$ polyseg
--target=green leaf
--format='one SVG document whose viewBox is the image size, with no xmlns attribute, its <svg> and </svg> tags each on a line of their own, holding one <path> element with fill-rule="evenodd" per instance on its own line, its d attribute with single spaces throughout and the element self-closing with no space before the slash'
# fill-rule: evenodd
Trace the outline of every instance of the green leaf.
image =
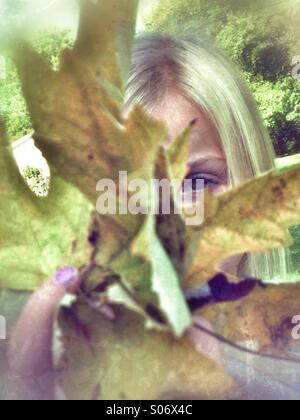
<svg viewBox="0 0 300 420">
<path fill-rule="evenodd" d="M 145 261 L 150 263 L 151 269 L 151 282 L 152 290 L 157 294 L 159 301 L 159 307 L 163 313 L 167 316 L 168 320 L 173 331 L 176 336 L 181 336 L 186 329 L 191 325 L 192 321 L 190 312 L 187 306 L 186 300 L 181 289 L 181 281 L 162 244 L 156 233 L 155 216 L 149 215 L 148 219 L 140 233 L 135 239 L 132 247 L 133 253 L 142 257 Z"/>
<path fill-rule="evenodd" d="M 137 9 L 139 0 L 119 0 L 101 1 L 103 0 L 89 1 L 81 0 L 80 26 L 77 40 L 74 51 L 89 67 L 92 72 L 97 71 L 105 85 L 110 84 L 113 88 L 118 90 L 123 94 L 127 82 L 131 59 L 131 50 L 135 32 Z"/>
<path fill-rule="evenodd" d="M 137 1 L 113 1 L 96 2 L 82 1 L 80 25 L 78 38 L 73 49 L 64 51 L 60 70 L 56 72 L 35 52 L 29 47 L 21 42 L 15 46 L 15 59 L 22 81 L 25 96 L 35 128 L 35 139 L 47 159 L 61 176 L 78 187 L 95 206 L 98 196 L 96 185 L 100 179 L 109 178 L 117 181 L 120 170 L 129 172 L 149 169 L 149 162 L 153 161 L 156 154 L 156 146 L 165 135 L 164 127 L 148 118 L 141 110 L 136 108 L 128 121 L 121 118 L 121 105 L 124 88 L 121 73 L 125 71 L 123 63 L 129 60 L 135 25 L 135 16 Z M 105 239 L 105 247 L 102 246 L 102 264 L 122 248 L 134 232 L 139 228 L 141 221 L 135 218 L 130 221 L 128 217 L 102 217 L 101 222 L 101 230 Z M 35 77 L 31 69 L 35 68 Z"/>
<path fill-rule="evenodd" d="M 174 141 L 171 145 L 168 150 L 168 155 L 170 167 L 171 179 L 178 181 L 183 182 L 186 175 L 187 169 L 187 164 L 189 155 L 190 145 L 190 141 L 189 141 L 193 123 L 182 132 Z"/>
<path fill-rule="evenodd" d="M 158 193 L 151 182 L 152 176 L 147 183 L 151 196 L 148 205 L 148 213 L 140 230 L 127 247 L 115 261 L 111 261 L 111 268 L 121 275 L 123 281 L 138 298 L 151 305 L 157 307 L 176 336 L 181 336 L 186 329 L 192 324 L 191 316 L 182 291 L 182 274 L 179 268 L 182 262 L 180 252 L 177 253 L 178 239 L 183 228 L 181 218 L 174 214 L 166 216 L 162 215 L 156 216 L 155 210 L 159 200 Z M 156 166 L 156 180 L 168 179 L 167 155 L 160 150 Z M 164 240 L 167 231 L 169 241 L 174 242 L 174 249 L 169 248 L 169 255 L 164 245 Z"/>
<path fill-rule="evenodd" d="M 137 2 L 120 1 L 82 2 L 81 20 L 78 38 L 73 49 L 64 53 L 60 70 L 55 72 L 31 49 L 24 45 L 16 46 L 15 59 L 22 80 L 24 92 L 35 128 L 35 136 L 37 143 L 50 163 L 54 166 L 59 175 L 76 186 L 94 205 L 97 200 L 96 186 L 99 180 L 107 178 L 112 179 L 120 190 L 119 173 L 126 170 L 129 179 L 138 178 L 145 180 L 150 185 L 156 162 L 158 149 L 166 137 L 166 130 L 163 124 L 152 119 L 138 107 L 134 108 L 126 120 L 122 115 L 122 104 L 124 92 L 124 79 L 128 77 L 128 59 L 133 38 Z M 181 335 L 191 322 L 179 278 L 155 231 L 155 216 L 113 215 L 98 216 L 98 231 L 99 241 L 95 255 L 95 263 L 108 268 L 120 276 L 124 283 L 143 305 L 158 305 L 158 309 L 165 314 L 169 324 L 176 335 Z M 146 244 L 141 256 L 131 250 L 137 237 Z M 152 204 L 145 201 L 143 206 L 151 211 Z M 184 133 L 182 141 L 188 134 Z"/>
</svg>

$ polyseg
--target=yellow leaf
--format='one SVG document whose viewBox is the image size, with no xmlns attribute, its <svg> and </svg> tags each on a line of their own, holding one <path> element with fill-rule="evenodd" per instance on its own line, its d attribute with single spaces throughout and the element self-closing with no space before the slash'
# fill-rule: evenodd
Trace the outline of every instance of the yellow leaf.
<svg viewBox="0 0 300 420">
<path fill-rule="evenodd" d="M 176 341 L 170 334 L 145 331 L 141 318 L 134 314 L 117 308 L 117 320 L 112 322 L 98 316 L 85 306 L 79 304 L 70 310 L 61 313 L 60 320 L 64 335 L 64 343 L 66 351 L 61 367 L 62 372 L 60 381 L 68 399 L 90 400 L 94 399 L 125 400 L 135 400 L 171 398 L 175 399 L 186 398 L 215 399 L 228 398 L 236 393 L 234 382 L 223 369 L 197 351 L 188 337 Z M 74 326 L 85 326 L 88 332 L 89 340 L 80 335 L 79 329 Z"/>
<path fill-rule="evenodd" d="M 190 240 L 185 264 L 186 270 L 186 287 L 194 287 L 205 282 L 219 272 L 218 264 L 225 259 L 234 255 L 252 252 L 261 252 L 279 248 L 289 247 L 292 243 L 292 239 L 288 231 L 289 227 L 300 223 L 300 168 L 281 174 L 269 174 L 250 181 L 238 188 L 218 197 L 206 196 L 206 220 L 203 225 L 190 230 Z"/>
<path fill-rule="evenodd" d="M 293 318 L 300 314 L 300 284 L 291 285 L 267 286 L 256 286 L 255 290 L 246 297 L 237 301 L 210 305 L 198 311 L 197 315 L 204 317 L 212 323 L 215 331 L 234 343 L 252 341 L 258 343 L 260 352 L 288 356 L 291 349 L 300 349 L 300 341 L 293 338 L 292 332 L 296 325 L 292 323 Z"/>
</svg>

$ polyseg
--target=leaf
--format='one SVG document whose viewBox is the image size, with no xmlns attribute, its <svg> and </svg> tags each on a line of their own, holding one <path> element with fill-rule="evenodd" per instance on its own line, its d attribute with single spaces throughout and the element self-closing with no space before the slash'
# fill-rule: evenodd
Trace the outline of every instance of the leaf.
<svg viewBox="0 0 300 420">
<path fill-rule="evenodd" d="M 166 317 L 172 329 L 176 336 L 181 336 L 184 331 L 190 326 L 192 322 L 185 298 L 181 289 L 181 283 L 182 279 L 179 272 L 176 271 L 176 264 L 173 264 L 163 245 L 157 232 L 156 207 L 159 203 L 160 198 L 157 190 L 153 186 L 150 180 L 151 196 L 149 212 L 142 228 L 131 244 L 131 250 L 132 254 L 142 259 L 149 267 L 151 279 L 150 281 L 151 289 L 158 297 L 158 305 L 161 311 Z M 167 175 L 166 160 L 166 155 L 160 150 L 156 166 L 156 180 L 164 179 Z M 180 219 L 174 215 L 170 215 L 167 219 L 169 221 L 175 218 Z"/>
<path fill-rule="evenodd" d="M 77 304 L 71 311 L 62 311 L 60 318 L 60 323 L 63 329 L 63 340 L 66 352 L 60 368 L 61 374 L 60 382 L 68 399 L 75 400 L 107 400 L 134 400 L 170 398 L 174 399 L 189 398 L 214 399 L 225 398 L 229 395 L 235 395 L 234 383 L 226 374 L 223 369 L 218 367 L 214 362 L 197 352 L 187 337 L 175 341 L 170 334 L 155 332 L 146 332 L 141 318 L 129 311 L 117 308 L 117 318 L 115 322 L 109 321 L 103 317 L 97 316 L 84 305 Z M 87 327 L 90 335 L 89 341 L 78 335 L 74 327 L 75 319 Z"/>
<path fill-rule="evenodd" d="M 183 265 L 186 246 L 185 240 L 186 228 L 184 221 L 178 206 L 175 198 L 181 191 L 183 178 L 185 175 L 183 172 L 183 165 L 186 172 L 186 161 L 182 165 L 181 158 L 184 156 L 179 152 L 175 158 L 175 154 L 170 158 L 170 149 L 167 151 L 161 149 L 158 156 L 155 173 L 155 178 L 160 181 L 169 181 L 172 185 L 171 194 L 163 195 L 163 189 L 161 190 L 158 198 L 159 202 L 159 210 L 156 222 L 156 230 L 159 237 L 177 272 L 182 280 L 184 274 Z M 190 127 L 175 139 L 175 145 L 173 150 L 184 149 L 183 143 L 189 144 Z M 170 211 L 163 211 L 163 206 L 166 201 L 168 201 L 167 205 L 170 207 Z M 175 171 L 180 178 L 174 178 Z M 174 179 L 176 181 L 174 186 L 173 184 Z M 170 195 L 170 203 L 168 196 Z"/>
<path fill-rule="evenodd" d="M 206 195 L 206 220 L 202 226 L 194 227 L 190 230 L 190 241 L 186 259 L 186 287 L 193 287 L 205 282 L 219 271 L 218 264 L 228 257 L 243 253 L 268 251 L 277 248 L 289 247 L 293 242 L 287 228 L 300 223 L 300 169 L 298 168 L 281 174 L 272 173 L 250 181 L 238 188 L 218 197 Z"/>
<path fill-rule="evenodd" d="M 299 399 L 300 362 L 299 364 L 300 342 L 295 336 L 297 325 L 294 318 L 299 312 L 299 301 L 300 285 L 291 285 L 267 286 L 257 281 L 249 279 L 237 284 L 230 284 L 223 275 L 219 275 L 210 282 L 211 295 L 205 300 L 195 299 L 191 302 L 196 310 L 197 304 L 200 309 L 194 311 L 194 329 L 203 335 L 202 321 L 204 317 L 209 323 L 211 330 L 205 332 L 206 337 L 213 339 L 212 345 L 217 346 L 222 361 L 227 371 L 239 385 L 240 393 L 239 399 L 247 400 L 284 399 Z M 196 321 L 199 316 L 200 324 Z"/>
<path fill-rule="evenodd" d="M 295 326 L 291 323 L 294 316 L 299 315 L 300 305 L 300 284 L 292 284 L 290 285 L 268 286 L 257 285 L 255 289 L 245 297 L 237 301 L 220 303 L 208 306 L 196 312 L 196 314 L 204 317 L 211 322 L 217 332 L 233 342 L 253 341 L 258 343 L 260 352 L 282 355 L 288 355 L 291 348 L 300 348 L 300 342 L 293 339 L 292 331 Z"/>
<path fill-rule="evenodd" d="M 25 96 L 34 125 L 36 141 L 47 159 L 56 169 L 61 176 L 78 187 L 95 206 L 99 195 L 95 189 L 99 180 L 108 178 L 118 183 L 120 170 L 147 179 L 156 159 L 157 148 L 166 135 L 164 126 L 148 117 L 140 108 L 133 109 L 128 120 L 124 120 L 121 115 L 123 92 L 120 64 L 116 58 L 124 56 L 127 61 L 130 52 L 119 44 L 131 45 L 134 29 L 136 1 L 82 2 L 81 21 L 78 38 L 73 49 L 64 52 L 59 72 L 53 71 L 38 54 L 22 43 L 16 46 L 15 59 L 22 81 Z M 101 250 L 103 257 L 100 262 L 104 264 L 125 247 L 139 229 L 143 221 L 142 217 L 114 217 L 109 215 L 100 219 L 102 237 L 106 237 Z M 123 30 L 127 33 L 124 41 Z M 35 77 L 31 68 L 35 69 Z"/>
<path fill-rule="evenodd" d="M 157 190 L 153 190 L 149 204 L 149 213 L 146 217 L 141 229 L 118 258 L 111 262 L 110 267 L 116 272 L 121 275 L 122 281 L 136 297 L 142 306 L 146 304 L 150 305 L 159 309 L 161 316 L 165 319 L 176 336 L 181 336 L 184 331 L 191 325 L 191 318 L 182 289 L 182 280 L 181 273 L 175 269 L 180 263 L 178 255 L 168 255 L 161 241 L 161 236 L 158 236 L 158 232 L 156 224 L 155 206 L 158 202 Z M 171 215 L 164 221 L 160 220 L 160 232 L 163 224 L 165 227 L 171 220 L 175 219 L 180 222 L 178 216 Z M 149 189 L 153 184 L 149 180 Z M 124 303 L 128 307 L 127 297 Z M 159 158 L 159 163 L 165 164 Z"/>
<path fill-rule="evenodd" d="M 122 57 L 127 60 L 134 32 L 134 15 L 137 2 L 117 1 L 103 1 L 95 3 L 82 2 L 81 23 L 78 38 L 73 49 L 64 53 L 60 70 L 55 73 L 35 52 L 25 45 L 16 46 L 15 59 L 23 84 L 24 92 L 35 128 L 35 136 L 37 143 L 50 163 L 54 166 L 59 175 L 75 185 L 95 205 L 98 195 L 96 188 L 98 181 L 108 178 L 116 183 L 118 192 L 122 186 L 118 175 L 126 170 L 129 179 L 135 178 L 144 179 L 150 187 L 159 148 L 166 136 L 166 130 L 163 124 L 153 120 L 138 107 L 134 108 L 126 121 L 122 116 L 121 108 L 124 91 L 123 81 L 127 68 Z M 107 267 L 120 276 L 122 281 L 143 305 L 156 305 L 166 316 L 170 326 L 176 335 L 180 335 L 192 323 L 182 290 L 181 282 L 155 231 L 155 216 L 119 214 L 99 215 L 99 241 L 95 258 L 95 264 Z M 143 241 L 143 249 L 133 253 L 133 242 Z M 146 199 L 142 204 L 149 209 L 153 204 Z M 123 28 L 127 32 L 124 48 Z M 186 131 L 182 137 L 187 137 Z"/>
<path fill-rule="evenodd" d="M 24 44 L 16 45 L 15 60 L 22 80 L 24 93 L 35 128 L 35 137 L 45 156 L 67 180 L 75 184 L 94 204 L 98 197 L 96 186 L 100 179 L 109 178 L 117 181 L 121 170 L 129 173 L 149 170 L 149 162 L 154 163 L 157 146 L 166 135 L 164 126 L 148 117 L 143 111 L 137 108 L 133 110 L 128 120 L 124 120 L 121 115 L 121 107 L 124 93 L 121 89 L 120 68 L 116 61 L 119 56 L 127 55 L 131 52 L 120 50 L 118 40 L 123 39 L 122 28 L 127 27 L 129 34 L 127 44 L 131 44 L 134 25 L 134 14 L 136 1 L 114 0 L 97 2 L 82 2 L 81 24 L 77 41 L 73 49 L 64 51 L 60 71 L 56 73 L 44 62 L 40 56 Z M 110 84 L 119 91 L 119 99 L 115 100 L 111 92 L 106 89 L 106 84 Z M 35 68 L 35 77 L 31 69 Z"/>
<path fill-rule="evenodd" d="M 179 181 L 182 183 L 186 175 L 187 169 L 187 164 L 189 155 L 190 143 L 189 138 L 190 140 L 191 130 L 194 124 L 192 123 L 175 139 L 169 148 L 167 153 L 169 159 L 171 178 L 173 180 Z"/>
<path fill-rule="evenodd" d="M 136 238 L 133 244 L 133 253 L 140 256 L 146 261 L 151 263 L 151 281 L 152 289 L 157 295 L 159 299 L 159 306 L 162 312 L 167 316 L 168 320 L 175 335 L 180 337 L 185 330 L 190 326 L 192 322 L 190 313 L 187 306 L 185 298 L 181 290 L 180 278 L 161 243 L 156 233 L 155 216 L 150 214 L 144 228 Z"/>
<path fill-rule="evenodd" d="M 208 320 L 211 324 L 215 332 L 231 342 L 239 345 L 246 350 L 242 352 L 230 346 L 221 346 L 225 365 L 228 372 L 240 383 L 243 399 L 294 399 L 298 400 L 299 396 L 300 367 L 299 363 L 300 343 L 293 334 L 296 327 L 294 318 L 299 312 L 300 284 L 294 285 L 266 286 L 258 285 L 252 292 L 238 301 L 209 305 L 199 310 L 194 313 Z M 261 355 L 250 354 L 246 349 L 254 350 Z"/>
<path fill-rule="evenodd" d="M 146 181 L 149 187 L 156 166 L 169 178 L 184 177 L 190 126 L 176 140 L 167 154 L 166 162 L 157 164 L 158 151 L 166 136 L 164 125 L 153 120 L 140 108 L 134 108 L 127 119 L 122 114 L 122 103 L 124 92 L 124 81 L 128 75 L 128 61 L 134 30 L 136 3 L 102 1 L 98 2 L 82 2 L 81 21 L 78 38 L 73 49 L 64 52 L 60 70 L 56 73 L 32 50 L 21 42 L 16 46 L 15 60 L 22 79 L 24 92 L 35 127 L 37 143 L 60 176 L 73 184 L 95 205 L 97 198 L 96 186 L 99 179 L 108 178 L 116 182 L 118 192 L 122 186 L 119 177 L 120 171 L 127 171 L 129 179 L 140 178 Z M 217 264 L 226 258 L 244 252 L 257 252 L 290 245 L 290 237 L 286 228 L 299 221 L 299 173 L 295 171 L 280 175 L 266 175 L 220 197 L 210 197 L 205 204 L 207 220 L 204 225 L 185 231 L 181 219 L 172 215 L 168 220 L 158 217 L 157 227 L 153 216 L 114 215 L 98 216 L 98 239 L 93 263 L 109 269 L 121 277 L 121 281 L 142 306 L 153 305 L 166 316 L 174 332 L 179 336 L 190 321 L 181 288 L 185 276 L 185 287 L 192 287 L 204 283 L 219 271 Z M 145 209 L 152 210 L 154 201 L 143 202 Z M 120 45 L 121 38 L 125 40 L 126 48 Z M 177 244 L 168 248 L 168 241 Z M 175 299 L 170 299 L 170 287 Z M 182 264 L 183 259 L 186 277 L 183 273 Z"/>
<path fill-rule="evenodd" d="M 89 205 L 79 192 L 57 177 L 53 176 L 49 197 L 42 199 L 37 197 L 31 192 L 19 173 L 3 130 L 0 135 L 0 170 L 2 175 L 0 181 L 0 192 L 1 196 L 0 209 L 0 216 L 2 221 L 0 229 L 0 288 L 6 288 L 22 290 L 33 290 L 62 266 L 68 264 L 80 267 L 88 261 L 91 251 L 87 239 L 91 210 Z"/>
<path fill-rule="evenodd" d="M 138 0 L 120 0 L 98 1 L 81 1 L 81 6 L 79 34 L 74 51 L 79 56 L 87 63 L 92 71 L 96 70 L 99 72 L 104 83 L 109 83 L 111 87 L 118 90 L 123 93 L 127 82 L 130 65 L 131 50 L 135 31 Z M 100 20 L 102 24 L 98 24 Z"/>
</svg>

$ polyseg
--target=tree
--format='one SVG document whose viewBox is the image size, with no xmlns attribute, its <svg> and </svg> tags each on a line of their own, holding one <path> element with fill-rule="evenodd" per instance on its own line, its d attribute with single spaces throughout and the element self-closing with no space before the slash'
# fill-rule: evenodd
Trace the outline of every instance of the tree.
<svg viewBox="0 0 300 420">
<path fill-rule="evenodd" d="M 300 84 L 292 76 L 292 58 L 291 49 L 289 44 L 290 38 L 281 22 L 262 18 L 254 19 L 253 15 L 245 15 L 239 16 L 231 15 L 226 25 L 217 37 L 217 42 L 240 68 L 247 80 L 261 111 L 265 123 L 270 132 L 277 155 L 282 156 L 300 152 L 300 126 L 299 122 L 300 108 Z M 262 28 L 257 32 L 257 27 Z"/>
<path fill-rule="evenodd" d="M 255 16 L 255 14 L 247 14 L 239 15 L 231 14 L 227 19 L 227 23 L 217 36 L 217 42 L 238 65 L 244 71 L 256 76 L 260 76 L 264 79 L 275 82 L 282 74 L 287 74 L 290 70 L 290 63 L 289 40 L 284 26 L 279 22 L 274 22 L 274 20 L 261 16 Z"/>
<path fill-rule="evenodd" d="M 297 226 L 291 229 L 291 233 L 295 241 L 293 247 L 291 248 L 291 252 L 292 262 L 293 266 L 292 269 L 299 273 L 299 266 L 300 246 L 300 226 Z"/>
<path fill-rule="evenodd" d="M 16 139 L 24 135 L 32 129 L 28 112 L 22 94 L 21 87 L 15 68 L 10 60 L 6 59 L 5 66 L 5 76 L 0 81 L 0 113 L 7 127 L 8 134 L 12 139 Z"/>
<path fill-rule="evenodd" d="M 6 125 L 9 137 L 13 140 L 15 140 L 25 135 L 32 130 L 32 126 L 28 111 L 23 97 L 21 85 L 17 72 L 13 63 L 8 56 L 5 59 L 5 73 L 0 80 L 0 113 Z M 37 38 L 34 43 L 34 47 L 40 52 L 45 60 L 55 69 L 57 69 L 59 65 L 59 55 L 61 50 L 72 45 L 71 37 L 68 31 L 55 31 L 57 30 L 44 33 Z"/>
</svg>

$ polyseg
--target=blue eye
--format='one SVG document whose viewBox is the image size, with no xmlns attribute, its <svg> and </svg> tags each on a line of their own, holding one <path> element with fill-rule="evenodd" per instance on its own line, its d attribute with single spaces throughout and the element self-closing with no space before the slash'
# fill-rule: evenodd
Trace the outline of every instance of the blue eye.
<svg viewBox="0 0 300 420">
<path fill-rule="evenodd" d="M 189 189 L 193 192 L 198 192 L 202 190 L 204 184 L 204 188 L 214 187 L 220 185 L 220 180 L 216 176 L 209 174 L 196 173 L 196 174 L 189 175 L 186 179 L 187 182 L 188 180 Z"/>
</svg>

